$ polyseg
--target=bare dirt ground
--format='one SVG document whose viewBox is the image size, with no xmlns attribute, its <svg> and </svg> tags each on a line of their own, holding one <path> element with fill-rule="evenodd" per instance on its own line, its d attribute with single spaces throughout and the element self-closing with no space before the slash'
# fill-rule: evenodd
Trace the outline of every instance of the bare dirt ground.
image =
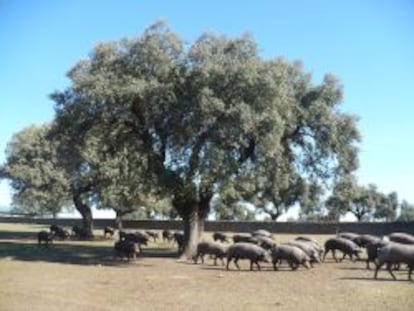
<svg viewBox="0 0 414 311">
<path fill-rule="evenodd" d="M 378 280 L 373 279 L 373 270 L 365 270 L 365 262 L 351 262 L 347 260 L 337 264 L 329 257 L 326 262 L 308 270 L 301 268 L 297 271 L 284 268 L 275 272 L 269 264 L 262 264 L 262 271 L 249 271 L 247 262 L 241 262 L 242 271 L 238 271 L 232 264 L 230 272 L 219 266 L 214 266 L 213 261 L 207 258 L 205 265 L 177 261 L 175 246 L 164 243 L 151 243 L 144 251 L 144 255 L 132 263 L 121 262 L 112 258 L 113 239 L 100 239 L 96 241 L 58 241 L 47 248 L 37 246 L 36 233 L 46 226 L 10 224 L 0 224 L 0 310 L 179 310 L 363 310 L 414 310 L 414 282 L 407 281 L 407 270 L 396 271 L 397 281 L 393 281 L 387 271 L 380 271 Z M 295 235 L 276 235 L 277 243 L 291 240 Z M 322 243 L 329 236 L 312 236 Z M 96 234 L 102 236 L 102 232 Z"/>
</svg>

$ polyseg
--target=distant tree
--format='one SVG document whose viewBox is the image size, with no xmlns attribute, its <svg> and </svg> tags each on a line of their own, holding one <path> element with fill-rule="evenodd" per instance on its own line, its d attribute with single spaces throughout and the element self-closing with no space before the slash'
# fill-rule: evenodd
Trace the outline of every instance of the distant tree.
<svg viewBox="0 0 414 311">
<path fill-rule="evenodd" d="M 34 126 L 25 129 L 14 136 L 8 146 L 6 163 L 4 167 L 6 178 L 10 179 L 13 191 L 13 203 L 15 210 L 22 211 L 35 215 L 42 215 L 49 212 L 55 215 L 64 207 L 73 206 L 78 210 L 82 217 L 84 228 L 88 230 L 90 236 L 93 236 L 93 226 L 91 206 L 98 204 L 96 188 L 98 176 L 92 165 L 83 159 L 94 149 L 89 145 L 81 149 L 73 142 L 77 140 L 76 136 L 57 134 L 58 122 L 53 122 L 48 125 L 38 127 Z"/>
<path fill-rule="evenodd" d="M 294 217 L 292 216 L 288 216 L 290 217 L 287 217 L 286 221 L 289 222 L 295 222 L 298 220 Z"/>
<path fill-rule="evenodd" d="M 332 195 L 327 199 L 326 204 L 331 213 L 335 215 L 343 215 L 350 211 L 359 221 L 365 219 L 370 219 L 375 210 L 377 197 L 376 185 L 371 184 L 366 187 L 358 185 L 355 178 L 350 176 L 343 179 L 335 185 Z"/>
<path fill-rule="evenodd" d="M 211 203 L 211 207 L 212 211 L 215 215 L 215 219 L 218 220 L 236 221 L 255 220 L 255 213 L 251 208 L 250 210 L 247 203 L 241 201 L 229 200 L 229 198 L 225 198 L 221 199 L 219 196 L 215 196 Z"/>
<path fill-rule="evenodd" d="M 123 216 L 122 219 L 127 219 L 140 220 L 142 219 L 155 220 L 175 219 L 179 216 L 174 216 L 171 212 L 174 210 L 171 203 L 168 199 L 160 199 L 156 197 L 148 198 L 145 200 L 145 204 L 134 208 L 134 211 Z"/>
<path fill-rule="evenodd" d="M 215 194 L 210 202 L 211 211 L 214 213 L 216 220 L 227 220 L 231 221 L 246 220 L 255 220 L 255 215 L 254 206 L 244 200 L 243 195 L 247 191 L 252 190 L 245 187 L 249 187 L 249 182 L 243 185 L 243 181 L 240 178 L 238 183 L 231 180 L 223 184 L 219 189 L 220 192 Z"/>
<path fill-rule="evenodd" d="M 284 173 L 276 167 L 274 167 L 268 171 L 270 172 L 260 172 L 257 176 L 258 180 L 256 188 L 257 188 L 257 192 L 253 198 L 252 201 L 258 208 L 266 214 L 268 214 L 271 220 L 275 221 L 282 215 L 290 209 L 294 204 L 299 202 L 305 195 L 304 182 L 301 177 L 292 172 L 292 176 L 288 173 Z"/>
<path fill-rule="evenodd" d="M 45 125 L 41 126 L 30 126 L 15 134 L 8 144 L 6 152 L 6 161 L 2 168 L 2 178 L 7 178 L 10 182 L 13 193 L 12 200 L 13 211 L 25 213 L 32 215 L 42 215 L 51 214 L 55 217 L 60 212 L 63 207 L 68 205 L 70 201 L 69 190 L 69 179 L 65 172 L 59 164 L 55 143 L 46 139 L 51 125 Z"/>
<path fill-rule="evenodd" d="M 299 211 L 299 221 L 323 221 L 330 222 L 339 221 L 340 219 L 341 214 L 337 209 L 329 208 L 325 207 L 325 202 L 321 201 L 319 203 L 314 205 L 309 208 L 303 207 L 302 205 Z"/>
<path fill-rule="evenodd" d="M 403 200 L 400 205 L 400 216 L 396 219 L 399 221 L 414 221 L 414 205 L 412 204 L 411 204 L 405 200 Z"/>
<path fill-rule="evenodd" d="M 380 219 L 388 221 L 392 221 L 396 219 L 397 207 L 398 209 L 399 204 L 398 200 L 398 196 L 396 192 L 392 192 L 388 194 L 388 195 L 377 191 L 376 196 L 376 203 L 375 210 L 373 216 L 376 219 Z"/>
<path fill-rule="evenodd" d="M 329 197 L 325 202 L 322 198 L 321 188 L 317 188 L 313 190 L 318 194 L 309 197 L 314 197 L 314 200 L 310 200 L 305 204 L 301 204 L 299 212 L 299 221 L 324 222 L 338 222 L 343 212 L 338 208 L 338 204 L 334 204 L 334 206 L 330 206 L 332 200 L 333 203 L 333 198 Z"/>
<path fill-rule="evenodd" d="M 303 214 L 299 217 L 298 221 L 305 222 L 338 222 L 339 220 L 339 216 L 335 215 L 327 214 L 316 213 L 312 213 L 310 214 Z"/>
<path fill-rule="evenodd" d="M 352 177 L 347 177 L 349 178 L 342 179 L 335 187 L 331 196 L 327 199 L 326 204 L 329 211 L 328 215 L 343 215 L 348 212 L 350 212 L 360 221 L 363 219 L 367 220 L 376 219 L 390 221 L 394 220 L 396 216 L 396 212 L 399 205 L 397 192 L 392 192 L 388 194 L 384 194 L 378 190 L 376 185 L 372 184 L 365 186 L 358 185 L 356 179 Z"/>
</svg>

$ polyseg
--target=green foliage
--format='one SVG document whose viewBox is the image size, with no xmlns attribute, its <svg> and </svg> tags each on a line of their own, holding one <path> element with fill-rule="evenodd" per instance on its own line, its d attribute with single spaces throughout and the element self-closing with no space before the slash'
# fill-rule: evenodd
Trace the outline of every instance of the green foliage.
<svg viewBox="0 0 414 311">
<path fill-rule="evenodd" d="M 414 205 L 404 200 L 403 200 L 400 205 L 400 214 L 398 218 L 398 221 L 414 221 Z"/>
<path fill-rule="evenodd" d="M 212 212 L 214 213 L 216 221 L 217 220 L 238 221 L 255 220 L 256 213 L 252 209 L 252 205 L 250 208 L 246 202 L 238 201 L 230 201 L 223 199 L 217 196 L 212 199 L 211 203 L 212 207 Z"/>
<path fill-rule="evenodd" d="M 76 137 L 77 141 L 68 141 L 87 160 L 89 172 L 94 171 L 101 177 L 100 194 L 105 205 L 128 211 L 153 191 L 171 196 L 173 204 L 182 217 L 198 202 L 204 216 L 208 210 L 208 205 L 201 202 L 210 200 L 214 192 L 226 198 L 229 185 L 234 184 L 235 197 L 255 202 L 264 207 L 273 206 L 273 213 L 280 214 L 298 202 L 308 206 L 316 203 L 324 185 L 355 170 L 357 166 L 357 143 L 359 139 L 355 117 L 340 112 L 339 108 L 342 98 L 342 88 L 334 75 L 327 75 L 321 85 L 313 85 L 309 74 L 297 63 L 292 64 L 282 59 L 264 60 L 260 58 L 256 44 L 250 36 L 246 35 L 233 39 L 210 33 L 202 35 L 186 49 L 180 38 L 163 23 L 156 23 L 145 31 L 141 37 L 97 45 L 87 60 L 80 61 L 68 74 L 73 84 L 66 91 L 54 93 L 58 123 L 65 129 L 67 138 Z M 89 150 L 90 142 L 97 143 Z"/>
<path fill-rule="evenodd" d="M 33 126 L 29 127 L 14 135 L 7 148 L 6 155 L 6 162 L 3 168 L 4 177 L 10 180 L 10 184 L 13 190 L 13 195 L 12 200 L 13 210 L 17 212 L 22 212 L 34 215 L 57 214 L 69 202 L 68 191 L 69 188 L 68 177 L 60 165 L 57 155 L 55 142 L 49 140 L 47 137 L 50 127 L 49 125 L 39 126 L 40 127 Z"/>
<path fill-rule="evenodd" d="M 397 194 L 393 192 L 387 195 L 377 190 L 376 185 L 372 184 L 368 185 L 367 187 L 358 185 L 355 178 L 348 178 L 343 180 L 336 185 L 332 194 L 327 200 L 326 204 L 332 214 L 343 215 L 347 212 L 350 212 L 356 216 L 358 220 L 369 220 L 374 219 L 390 221 L 395 219 L 397 209 L 399 205 Z"/>
<path fill-rule="evenodd" d="M 397 211 L 398 206 L 399 208 L 398 196 L 396 192 L 392 192 L 387 195 L 382 193 L 377 193 L 376 196 L 376 206 L 374 214 L 374 218 L 382 220 L 391 221 L 395 220 Z"/>
<path fill-rule="evenodd" d="M 171 203 L 168 199 L 160 199 L 156 197 L 147 198 L 144 205 L 138 206 L 134 206 L 131 212 L 123 215 L 122 218 L 124 220 L 130 220 L 128 219 L 137 220 L 145 219 L 158 220 L 168 220 L 177 218 L 173 212 L 174 210 Z M 122 213 L 119 214 L 122 215 Z"/>
<path fill-rule="evenodd" d="M 370 186 L 372 189 L 368 189 L 364 187 L 357 185 L 356 179 L 351 176 L 342 180 L 336 184 L 332 195 L 327 199 L 326 204 L 330 210 L 335 211 L 334 214 L 343 214 L 350 212 L 357 217 L 358 221 L 360 221 L 364 218 L 369 218 L 374 210 L 375 205 L 374 198 L 372 196 L 373 192 L 373 186 Z"/>
</svg>

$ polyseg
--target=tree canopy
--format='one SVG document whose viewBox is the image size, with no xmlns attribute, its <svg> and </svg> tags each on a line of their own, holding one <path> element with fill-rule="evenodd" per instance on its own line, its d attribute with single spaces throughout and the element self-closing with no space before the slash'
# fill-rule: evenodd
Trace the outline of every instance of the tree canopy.
<svg viewBox="0 0 414 311">
<path fill-rule="evenodd" d="M 299 181 L 321 183 L 357 169 L 357 143 L 359 139 L 355 117 L 342 113 L 338 108 L 342 99 L 342 89 L 335 76 L 327 75 L 321 85 L 313 85 L 310 76 L 296 63 L 292 64 L 282 59 L 261 60 L 255 41 L 248 35 L 233 39 L 209 33 L 203 35 L 187 49 L 179 37 L 163 23 L 157 23 L 149 28 L 138 38 L 97 45 L 89 59 L 81 61 L 68 73 L 73 85 L 66 90 L 53 94 L 57 104 L 57 121 L 67 119 L 77 121 L 68 129 L 84 139 L 90 135 L 99 142 L 97 153 L 116 158 L 121 149 L 132 155 L 137 173 L 132 184 L 137 188 L 137 183 L 172 196 L 173 205 L 183 219 L 201 218 L 207 214 L 211 197 L 229 183 L 254 184 L 242 189 L 241 197 L 249 197 L 258 193 L 267 198 L 279 198 L 282 190 Z M 300 194 L 293 193 L 282 203 L 289 206 Z M 288 176 L 284 186 L 276 182 Z M 278 205 L 279 201 L 269 199 Z"/>
<path fill-rule="evenodd" d="M 327 199 L 326 204 L 331 215 L 343 215 L 350 211 L 359 221 L 364 220 L 379 219 L 391 221 L 395 219 L 399 204 L 397 194 L 394 192 L 387 194 L 380 192 L 375 184 L 370 184 L 367 186 L 362 186 L 358 184 L 355 177 L 349 176 L 336 184 L 331 196 Z"/>
<path fill-rule="evenodd" d="M 398 217 L 398 221 L 414 221 L 414 205 L 412 204 L 411 204 L 405 200 L 403 200 L 400 205 L 400 216 Z"/>
<path fill-rule="evenodd" d="M 69 185 L 69 180 L 67 175 L 60 165 L 56 150 L 56 145 L 47 139 L 47 135 L 50 127 L 48 124 L 41 126 L 31 126 L 26 128 L 13 136 L 7 147 L 6 154 L 6 165 L 3 167 L 4 177 L 11 179 L 11 185 L 14 190 L 12 201 L 13 206 L 16 211 L 22 211 L 34 215 L 38 215 L 51 214 L 55 216 L 61 210 L 63 206 L 67 206 L 70 199 L 68 195 Z"/>
</svg>

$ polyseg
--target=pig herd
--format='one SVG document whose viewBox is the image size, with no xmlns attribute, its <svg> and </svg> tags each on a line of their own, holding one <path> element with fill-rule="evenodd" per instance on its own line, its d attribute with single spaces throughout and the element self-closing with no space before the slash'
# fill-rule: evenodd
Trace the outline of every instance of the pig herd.
<svg viewBox="0 0 414 311">
<path fill-rule="evenodd" d="M 305 236 L 298 236 L 289 241 L 282 243 L 277 243 L 274 234 L 266 230 L 260 229 L 247 234 L 235 234 L 231 235 L 221 232 L 214 232 L 211 239 L 203 239 L 198 243 L 196 251 L 192 259 L 196 265 L 200 260 L 204 265 L 206 255 L 214 261 L 214 265 L 218 264 L 218 259 L 227 271 L 233 269 L 233 265 L 240 271 L 239 260 L 247 260 L 250 264 L 250 270 L 260 270 L 263 263 L 271 264 L 273 270 L 286 269 L 297 270 L 301 267 L 308 269 L 313 268 L 315 264 L 322 264 L 329 255 L 337 262 L 341 261 L 348 257 L 352 261 L 365 261 L 367 269 L 371 268 L 370 264 L 375 266 L 374 278 L 377 278 L 379 272 L 384 265 L 393 279 L 397 279 L 393 271 L 397 269 L 403 269 L 408 271 L 408 279 L 412 280 L 412 271 L 414 267 L 414 236 L 407 233 L 397 232 L 381 237 L 370 234 L 360 234 L 348 232 L 340 232 L 326 240 L 321 244 L 312 238 Z M 185 238 L 183 232 L 166 230 L 162 231 L 161 236 L 157 230 L 140 230 L 135 232 L 118 231 L 119 238 L 114 245 L 114 258 L 127 259 L 135 259 L 137 254 L 143 253 L 142 245 L 147 246 L 149 241 L 157 242 L 160 238 L 166 243 L 176 243 L 179 254 L 184 251 Z M 78 228 L 74 226 L 71 233 L 56 225 L 52 225 L 49 231 L 42 231 L 38 233 L 38 243 L 48 245 L 55 238 L 65 239 L 72 237 L 83 238 L 83 232 Z M 113 237 L 116 230 L 110 227 L 104 227 L 104 237 L 109 236 Z"/>
</svg>

